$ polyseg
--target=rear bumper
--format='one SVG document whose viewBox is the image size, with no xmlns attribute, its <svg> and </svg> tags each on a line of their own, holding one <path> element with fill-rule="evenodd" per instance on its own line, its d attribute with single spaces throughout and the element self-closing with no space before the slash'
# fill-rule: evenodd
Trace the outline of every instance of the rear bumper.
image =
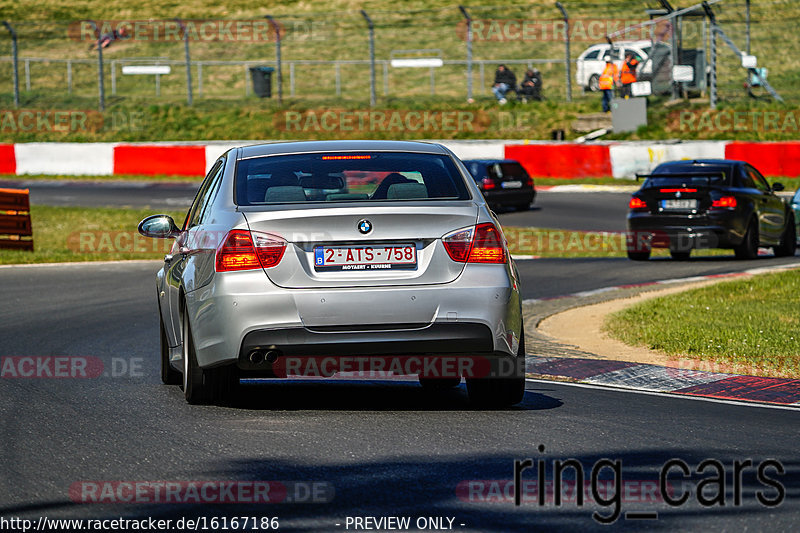
<svg viewBox="0 0 800 533">
<path fill-rule="evenodd" d="M 254 331 L 245 336 L 237 363 L 238 368 L 251 375 L 265 377 L 328 377 L 337 372 L 356 372 L 360 376 L 369 376 L 371 372 L 391 372 L 395 374 L 421 374 L 431 377 L 477 377 L 500 376 L 502 372 L 518 370 L 515 366 L 507 366 L 510 354 L 493 352 L 494 344 L 491 330 L 483 324 L 451 324 L 443 323 L 402 330 L 374 330 L 358 332 L 321 332 L 306 328 Z"/>
<path fill-rule="evenodd" d="M 450 283 L 437 285 L 312 289 L 282 289 L 270 283 L 262 270 L 216 274 L 209 286 L 186 294 L 186 302 L 194 336 L 198 364 L 203 368 L 238 362 L 253 349 L 274 347 L 285 355 L 312 356 L 324 355 L 471 354 L 516 355 L 522 330 L 521 302 L 518 289 L 514 288 L 509 265 L 491 265 L 469 264 L 458 279 Z"/>
<path fill-rule="evenodd" d="M 484 197 L 489 204 L 496 205 L 516 205 L 529 204 L 534 202 L 536 195 L 535 189 L 495 189 L 483 192 Z"/>
<path fill-rule="evenodd" d="M 631 213 L 628 217 L 628 250 L 636 250 L 654 248 L 669 248 L 675 250 L 730 248 L 741 244 L 746 228 L 734 217 L 727 213 L 723 213 L 713 218 L 709 217 L 692 219 L 687 219 L 682 222 L 676 221 L 674 217 L 664 217 L 654 216 L 647 213 Z"/>
<path fill-rule="evenodd" d="M 382 325 L 366 328 L 362 331 L 337 331 L 333 328 L 295 328 L 254 330 L 244 336 L 239 354 L 240 366 L 247 367 L 247 355 L 254 349 L 277 350 L 286 356 L 398 355 L 475 354 L 489 354 L 494 352 L 494 344 L 491 330 L 485 324 L 473 323 L 436 323 L 420 326 L 411 324 L 390 329 Z"/>
</svg>

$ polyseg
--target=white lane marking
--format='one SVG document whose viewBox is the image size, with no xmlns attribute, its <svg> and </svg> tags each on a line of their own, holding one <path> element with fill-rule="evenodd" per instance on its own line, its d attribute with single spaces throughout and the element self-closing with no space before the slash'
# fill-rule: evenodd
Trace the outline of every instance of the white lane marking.
<svg viewBox="0 0 800 533">
<path fill-rule="evenodd" d="M 574 294 L 573 296 L 582 297 L 586 297 L 607 292 L 612 291 L 616 288 L 614 287 L 605 287 L 603 288 L 597 289 L 579 292 Z"/>
<path fill-rule="evenodd" d="M 561 385 L 625 393 L 638 394 L 689 400 L 724 404 L 745 407 L 767 408 L 799 412 L 800 403 L 784 405 L 772 404 L 742 400 L 741 401 L 689 395 L 682 394 L 639 390 L 615 387 L 608 385 L 596 385 L 592 384 L 544 380 L 531 378 L 526 378 L 526 382 L 538 383 L 550 385 Z"/>
</svg>

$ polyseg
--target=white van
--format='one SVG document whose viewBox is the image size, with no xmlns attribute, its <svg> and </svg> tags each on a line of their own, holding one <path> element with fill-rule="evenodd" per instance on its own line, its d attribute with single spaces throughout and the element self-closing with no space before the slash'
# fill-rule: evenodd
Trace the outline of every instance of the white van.
<svg viewBox="0 0 800 533">
<path fill-rule="evenodd" d="M 618 68 L 622 68 L 623 60 L 627 51 L 633 51 L 639 62 L 637 69 L 637 76 L 649 74 L 652 70 L 652 62 L 647 61 L 651 48 L 651 40 L 639 40 L 637 41 L 619 41 L 614 43 L 613 50 L 608 43 L 593 45 L 581 53 L 577 60 L 576 81 L 584 90 L 593 91 L 599 91 L 599 78 L 605 67 L 605 56 L 610 54 Z"/>
</svg>

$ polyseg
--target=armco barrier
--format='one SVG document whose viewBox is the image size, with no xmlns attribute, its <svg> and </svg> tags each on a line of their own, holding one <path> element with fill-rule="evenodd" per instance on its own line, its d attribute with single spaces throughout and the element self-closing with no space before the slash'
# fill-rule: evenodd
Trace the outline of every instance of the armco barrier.
<svg viewBox="0 0 800 533">
<path fill-rule="evenodd" d="M 505 157 L 519 161 L 530 175 L 537 177 L 563 177 L 567 178 L 590 177 L 604 177 L 613 175 L 608 144 L 547 143 L 532 143 L 530 144 L 510 144 L 505 146 Z"/>
<path fill-rule="evenodd" d="M 725 158 L 746 160 L 759 170 L 762 174 L 770 176 L 800 176 L 800 142 L 729 142 L 725 147 Z"/>
<path fill-rule="evenodd" d="M 170 146 L 156 145 L 118 145 L 113 148 L 113 173 L 119 175 L 143 174 L 148 175 L 164 174 L 169 175 L 204 176 L 206 167 L 206 150 L 204 145 L 193 146 L 189 145 Z"/>
<path fill-rule="evenodd" d="M 30 214 L 29 189 L 0 189 L 0 249 L 16 249 L 33 251 L 34 247 L 32 232 L 32 226 Z"/>
<path fill-rule="evenodd" d="M 13 144 L 0 144 L 0 174 L 17 174 L 16 162 L 15 149 Z"/>
<path fill-rule="evenodd" d="M 587 143 L 536 141 L 522 143 L 510 140 L 446 140 L 441 142 L 462 159 L 507 157 L 519 160 L 532 176 L 571 179 L 593 177 L 633 178 L 636 173 L 647 173 L 660 163 L 667 160 L 722 157 L 747 160 L 767 176 L 800 176 L 800 141 L 781 142 L 681 141 L 610 141 Z M 231 147 L 258 143 L 264 141 L 211 141 L 191 143 L 38 143 L 0 144 L 0 174 L 127 175 L 163 175 L 203 176 L 218 156 Z"/>
</svg>

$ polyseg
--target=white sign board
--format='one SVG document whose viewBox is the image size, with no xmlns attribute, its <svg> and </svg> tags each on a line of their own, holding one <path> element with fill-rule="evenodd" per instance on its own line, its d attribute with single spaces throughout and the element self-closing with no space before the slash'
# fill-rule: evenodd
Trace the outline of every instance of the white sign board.
<svg viewBox="0 0 800 533">
<path fill-rule="evenodd" d="M 755 68 L 757 65 L 757 57 L 753 55 L 749 55 L 743 54 L 741 57 L 741 64 L 743 68 Z"/>
<path fill-rule="evenodd" d="M 168 65 L 130 65 L 128 66 L 122 66 L 122 73 L 128 75 L 143 75 L 147 74 L 152 75 L 162 75 L 171 73 L 171 67 Z"/>
<path fill-rule="evenodd" d="M 678 82 L 692 82 L 694 78 L 694 69 L 692 66 L 682 65 L 675 65 L 672 69 L 672 75 L 673 81 Z"/>
<path fill-rule="evenodd" d="M 402 67 L 420 68 L 423 67 L 443 67 L 443 60 L 440 58 L 403 58 L 401 59 L 391 59 L 391 66 L 395 68 Z"/>
<path fill-rule="evenodd" d="M 635 82 L 631 84 L 631 93 L 633 97 L 647 96 L 652 94 L 651 85 L 650 81 L 642 81 L 640 82 Z"/>
</svg>

